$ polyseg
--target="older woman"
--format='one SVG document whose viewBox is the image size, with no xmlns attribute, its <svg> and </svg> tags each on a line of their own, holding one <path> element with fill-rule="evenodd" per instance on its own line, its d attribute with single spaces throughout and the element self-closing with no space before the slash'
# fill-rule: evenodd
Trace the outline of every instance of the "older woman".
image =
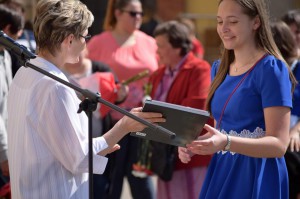
<svg viewBox="0 0 300 199">
<path fill-rule="evenodd" d="M 8 99 L 8 153 L 12 192 L 14 198 L 23 199 L 46 198 L 61 199 L 74 198 L 88 198 L 88 152 L 87 118 L 84 113 L 76 114 L 80 102 L 76 95 L 75 91 L 33 70 L 22 67 L 16 75 L 10 88 Z M 34 24 L 34 31 L 38 48 L 38 57 L 30 62 L 67 81 L 66 77 L 60 69 L 67 63 L 78 63 L 80 52 L 85 48 L 88 35 L 88 29 L 92 23 L 93 17 L 90 11 L 80 1 L 60 0 L 42 0 L 38 2 Z M 101 137 L 93 138 L 93 147 L 94 173 L 102 174 L 107 162 L 106 154 L 118 149 L 117 142 L 130 131 L 142 130 L 144 126 L 125 116 L 108 132 Z M 153 122 L 163 121 L 159 114 L 152 113 L 148 114 L 141 114 L 138 108 L 131 111 L 138 116 L 148 119 Z"/>
<path fill-rule="evenodd" d="M 192 48 L 192 42 L 190 39 L 189 32 L 186 26 L 179 22 L 173 21 L 169 21 L 159 25 L 154 32 L 155 39 L 158 46 L 158 53 L 162 65 L 154 74 L 150 76 L 149 82 L 152 86 L 151 97 L 156 100 L 163 101 L 175 104 L 187 106 L 200 109 L 205 109 L 205 102 L 208 92 L 210 84 L 210 65 L 205 61 L 196 57 L 191 50 Z M 175 163 L 175 169 L 171 180 L 166 182 L 161 179 L 158 179 L 157 190 L 157 199 L 172 198 L 186 198 L 193 199 L 198 197 L 203 180 L 206 173 L 206 169 L 210 159 L 210 156 L 194 156 L 189 164 L 186 165 L 181 163 L 178 159 Z"/>
</svg>

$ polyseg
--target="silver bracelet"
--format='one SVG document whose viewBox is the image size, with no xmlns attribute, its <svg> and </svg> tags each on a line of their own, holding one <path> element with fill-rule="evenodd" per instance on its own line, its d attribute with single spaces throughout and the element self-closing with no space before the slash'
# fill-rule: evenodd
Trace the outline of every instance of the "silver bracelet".
<svg viewBox="0 0 300 199">
<path fill-rule="evenodd" d="M 227 133 L 226 135 L 227 139 L 227 143 L 224 149 L 225 151 L 229 151 L 230 150 L 231 142 L 231 138 Z"/>
</svg>

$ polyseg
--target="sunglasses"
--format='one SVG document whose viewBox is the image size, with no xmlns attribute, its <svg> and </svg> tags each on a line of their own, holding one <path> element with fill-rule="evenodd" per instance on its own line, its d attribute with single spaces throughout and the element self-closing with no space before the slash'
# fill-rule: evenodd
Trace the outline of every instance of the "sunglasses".
<svg viewBox="0 0 300 199">
<path fill-rule="evenodd" d="M 143 12 L 139 12 L 133 11 L 122 10 L 122 11 L 127 13 L 132 17 L 137 17 L 138 15 L 142 16 L 145 14 Z"/>
<path fill-rule="evenodd" d="M 84 38 L 86 42 L 92 37 L 89 33 L 88 35 L 84 36 L 82 35 L 78 35 L 83 38 Z"/>
</svg>

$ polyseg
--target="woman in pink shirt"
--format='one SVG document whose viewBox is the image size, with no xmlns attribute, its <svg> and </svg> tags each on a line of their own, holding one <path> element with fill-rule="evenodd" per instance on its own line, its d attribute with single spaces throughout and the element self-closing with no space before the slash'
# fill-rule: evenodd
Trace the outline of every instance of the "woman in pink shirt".
<svg viewBox="0 0 300 199">
<path fill-rule="evenodd" d="M 93 37 L 87 45 L 89 52 L 89 58 L 96 61 L 100 61 L 109 65 L 114 71 L 121 82 L 140 72 L 147 70 L 151 73 L 158 68 L 156 53 L 157 47 L 153 38 L 138 30 L 141 24 L 143 14 L 141 2 L 138 0 L 109 0 L 104 27 L 106 31 Z M 133 198 L 153 199 L 154 195 L 150 179 L 148 178 L 137 178 L 132 175 L 132 165 L 137 159 L 137 138 L 128 136 L 123 138 L 120 144 L 122 149 L 116 153 L 116 164 L 113 165 L 113 174 L 111 180 L 113 184 L 110 188 L 110 193 L 109 198 L 120 198 L 122 189 L 123 177 L 126 176 L 130 185 Z M 132 108 L 140 105 L 143 97 L 143 86 L 147 81 L 146 77 L 143 79 L 129 84 L 129 93 L 127 98 L 120 106 L 128 110 Z M 112 111 L 111 113 L 114 123 L 121 118 L 120 114 Z"/>
</svg>

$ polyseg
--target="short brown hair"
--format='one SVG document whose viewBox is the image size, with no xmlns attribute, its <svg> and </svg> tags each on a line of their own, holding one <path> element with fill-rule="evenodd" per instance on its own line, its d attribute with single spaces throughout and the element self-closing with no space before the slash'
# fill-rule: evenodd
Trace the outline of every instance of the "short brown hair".
<svg viewBox="0 0 300 199">
<path fill-rule="evenodd" d="M 21 30 L 24 28 L 25 20 L 22 13 L 18 11 L 18 9 L 8 4 L 0 4 L 0 28 L 1 30 L 5 28 L 8 25 L 10 25 L 9 28 L 10 33 L 12 34 L 16 34 Z"/>
<path fill-rule="evenodd" d="M 288 25 L 295 24 L 299 30 L 300 28 L 300 9 L 294 9 L 296 10 L 291 10 L 286 13 L 286 14 L 282 16 L 282 20 Z"/>
<path fill-rule="evenodd" d="M 40 0 L 37 5 L 36 11 L 36 15 L 34 21 L 34 33 L 38 49 L 47 49 L 53 56 L 58 49 L 60 45 L 67 36 L 73 33 L 75 37 L 79 38 L 82 33 L 92 25 L 94 18 L 92 14 L 84 4 L 77 0 Z"/>
<path fill-rule="evenodd" d="M 159 24 L 154 31 L 154 37 L 161 35 L 166 35 L 170 44 L 171 44 L 173 48 L 181 48 L 181 50 L 180 55 L 183 56 L 187 54 L 192 48 L 192 42 L 189 35 L 189 31 L 187 27 L 183 24 L 177 21 L 173 20 L 169 21 Z"/>
</svg>

